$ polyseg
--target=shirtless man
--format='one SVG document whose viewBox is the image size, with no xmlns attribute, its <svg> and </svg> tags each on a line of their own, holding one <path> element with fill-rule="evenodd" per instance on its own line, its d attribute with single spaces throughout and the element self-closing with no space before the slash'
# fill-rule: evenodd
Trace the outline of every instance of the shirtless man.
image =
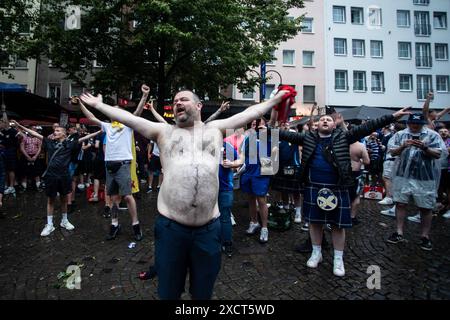
<svg viewBox="0 0 450 320">
<path fill-rule="evenodd" d="M 361 167 L 363 163 L 366 168 L 370 163 L 370 158 L 367 150 L 365 146 L 360 142 L 356 142 L 350 145 L 350 152 L 352 171 L 353 176 L 355 180 L 355 184 L 350 191 L 350 196 L 352 201 L 351 208 L 351 212 L 352 224 L 355 225 L 359 223 L 356 217 L 357 212 L 357 208 L 360 203 L 360 199 L 359 195 L 360 191 L 359 188 L 361 176 Z"/>
<path fill-rule="evenodd" d="M 222 158 L 223 135 L 226 129 L 233 129 L 241 127 L 255 119 L 260 118 L 281 101 L 283 96 L 288 91 L 281 91 L 272 99 L 250 107 L 244 111 L 229 118 L 212 121 L 206 124 L 201 121 L 202 104 L 198 96 L 191 91 L 184 90 L 176 93 L 173 102 L 175 125 L 156 123 L 137 117 L 126 111 L 103 104 L 101 96 L 95 96 L 86 93 L 81 96 L 82 101 L 113 119 L 133 128 L 147 138 L 157 142 L 160 149 L 160 157 L 165 175 L 158 197 L 157 205 L 159 213 L 155 226 L 155 263 L 158 276 L 158 294 L 161 299 L 179 299 L 184 289 L 186 275 L 188 268 L 190 273 L 190 292 L 193 299 L 211 299 L 215 280 L 220 269 L 221 259 L 221 252 L 219 212 L 217 200 L 219 187 L 218 174 L 219 164 Z"/>
</svg>

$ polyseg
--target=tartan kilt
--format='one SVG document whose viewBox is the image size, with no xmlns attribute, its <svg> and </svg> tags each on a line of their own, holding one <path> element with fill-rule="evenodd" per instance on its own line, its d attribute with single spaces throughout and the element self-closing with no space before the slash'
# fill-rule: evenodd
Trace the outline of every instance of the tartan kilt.
<svg viewBox="0 0 450 320">
<path fill-rule="evenodd" d="M 283 168 L 280 167 L 276 175 L 272 176 L 271 187 L 273 190 L 285 193 L 296 193 L 303 192 L 302 184 L 300 178 L 300 168 L 295 168 L 295 174 L 291 175 L 285 175 L 283 172 Z"/>
<path fill-rule="evenodd" d="M 339 228 L 352 228 L 351 211 L 351 201 L 348 188 L 344 188 L 336 186 L 313 184 L 306 184 L 304 190 L 304 196 L 302 213 L 306 222 L 317 224 L 329 224 L 337 226 Z M 338 206 L 333 211 L 326 211 L 321 209 L 317 204 L 317 197 L 318 191 L 323 188 L 327 188 L 333 191 L 338 200 Z"/>
</svg>

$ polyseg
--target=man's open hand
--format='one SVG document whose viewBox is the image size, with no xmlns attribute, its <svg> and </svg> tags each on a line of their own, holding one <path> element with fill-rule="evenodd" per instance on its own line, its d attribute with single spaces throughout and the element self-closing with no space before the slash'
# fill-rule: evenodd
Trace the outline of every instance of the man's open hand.
<svg viewBox="0 0 450 320">
<path fill-rule="evenodd" d="M 96 108 L 103 102 L 101 93 L 96 96 L 91 95 L 93 94 L 88 93 L 83 93 L 80 97 L 81 101 L 90 106 Z"/>
</svg>

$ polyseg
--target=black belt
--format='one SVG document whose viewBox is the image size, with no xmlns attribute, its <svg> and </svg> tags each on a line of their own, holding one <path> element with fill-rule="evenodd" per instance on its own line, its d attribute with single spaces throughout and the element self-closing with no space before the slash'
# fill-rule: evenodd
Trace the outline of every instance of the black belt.
<svg viewBox="0 0 450 320">
<path fill-rule="evenodd" d="M 116 163 L 125 164 L 131 164 L 132 160 L 124 160 L 122 161 L 106 161 L 106 163 L 110 163 L 112 164 Z"/>
</svg>

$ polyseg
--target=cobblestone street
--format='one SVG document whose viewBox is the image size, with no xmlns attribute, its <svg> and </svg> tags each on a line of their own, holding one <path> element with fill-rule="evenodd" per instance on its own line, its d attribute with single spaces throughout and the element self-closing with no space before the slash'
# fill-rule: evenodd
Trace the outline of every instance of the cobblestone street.
<svg viewBox="0 0 450 320">
<path fill-rule="evenodd" d="M 370 200 L 362 201 L 359 216 L 361 223 L 347 233 L 347 245 L 344 258 L 347 275 L 340 279 L 332 274 L 332 249 L 324 250 L 324 262 L 316 269 L 306 268 L 306 262 L 309 256 L 294 252 L 295 245 L 305 240 L 308 234 L 297 225 L 285 232 L 270 231 L 268 245 L 259 244 L 257 236 L 249 237 L 244 234 L 249 220 L 245 200 L 237 191 L 233 211 L 238 224 L 234 228 L 234 243 L 236 251 L 232 258 L 223 257 L 221 270 L 216 284 L 213 298 L 218 300 L 227 299 L 375 299 L 450 299 L 450 221 L 439 217 L 434 218 L 431 236 L 434 247 L 432 252 L 422 251 L 417 244 L 419 237 L 419 225 L 408 221 L 405 236 L 408 241 L 398 245 L 389 245 L 384 241 L 394 230 L 394 219 L 379 214 L 383 207 Z M 157 193 L 147 194 L 141 191 L 141 199 L 137 201 L 139 218 L 143 227 L 144 239 L 133 248 L 128 247 L 134 240 L 127 211 L 121 213 L 122 232 L 115 241 L 104 241 L 109 229 L 109 221 L 102 217 L 103 204 L 88 204 L 83 194 L 77 194 L 77 209 L 68 217 L 77 229 L 69 233 L 59 227 L 60 213 L 55 214 L 55 232 L 47 238 L 39 237 L 46 220 L 46 202 L 44 194 L 28 192 L 15 198 L 9 197 L 4 200 L 6 217 L 0 220 L 0 299 L 157 299 L 157 279 L 142 281 L 137 278 L 139 272 L 147 270 L 154 258 L 153 224 L 155 219 Z M 81 266 L 81 290 L 68 290 L 56 276 L 73 263 Z M 381 289 L 368 289 L 366 285 L 368 276 L 367 270 L 370 265 L 379 266 L 381 271 Z M 190 299 L 186 293 L 183 298 Z"/>
</svg>

